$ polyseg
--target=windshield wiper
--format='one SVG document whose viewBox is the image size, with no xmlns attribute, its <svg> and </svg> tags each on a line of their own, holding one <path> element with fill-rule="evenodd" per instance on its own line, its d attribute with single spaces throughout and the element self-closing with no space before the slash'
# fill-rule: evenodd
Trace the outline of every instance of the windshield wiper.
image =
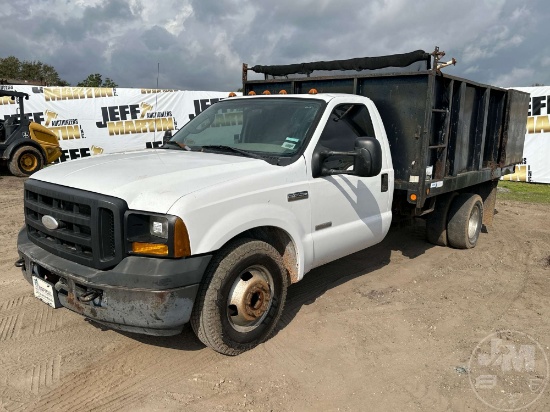
<svg viewBox="0 0 550 412">
<path fill-rule="evenodd" d="M 245 156 L 262 160 L 266 160 L 261 156 L 255 153 L 240 149 L 231 146 L 225 145 L 205 145 L 201 147 L 203 148 L 201 149 L 211 149 L 225 151 L 230 151 L 232 152 L 241 154 Z"/>
<path fill-rule="evenodd" d="M 179 147 L 178 148 L 186 150 L 191 151 L 191 148 L 188 146 L 182 143 L 180 143 L 176 141 L 170 141 L 172 140 L 165 142 L 161 147 L 167 146 L 171 145 Z"/>
</svg>

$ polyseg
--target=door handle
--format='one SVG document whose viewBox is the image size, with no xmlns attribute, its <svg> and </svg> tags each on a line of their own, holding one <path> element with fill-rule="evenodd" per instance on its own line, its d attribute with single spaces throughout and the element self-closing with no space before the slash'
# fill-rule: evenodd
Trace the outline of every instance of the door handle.
<svg viewBox="0 0 550 412">
<path fill-rule="evenodd" d="M 389 188 L 389 180 L 388 173 L 383 173 L 381 176 L 381 192 L 387 192 Z"/>
</svg>

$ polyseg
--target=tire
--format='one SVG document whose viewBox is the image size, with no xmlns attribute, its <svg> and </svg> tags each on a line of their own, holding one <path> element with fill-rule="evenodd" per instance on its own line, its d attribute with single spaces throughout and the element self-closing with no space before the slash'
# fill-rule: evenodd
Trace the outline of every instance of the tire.
<svg viewBox="0 0 550 412">
<path fill-rule="evenodd" d="M 457 193 L 453 192 L 447 194 L 439 195 L 436 200 L 436 206 L 433 212 L 427 216 L 426 223 L 426 234 L 428 242 L 440 246 L 448 246 L 447 228 L 448 213 L 453 200 L 457 195 Z"/>
<path fill-rule="evenodd" d="M 16 176 L 24 177 L 29 176 L 43 167 L 43 157 L 39 150 L 31 146 L 22 146 L 15 151 L 9 162 L 8 166 L 10 173 Z"/>
<path fill-rule="evenodd" d="M 236 355 L 253 348 L 268 339 L 278 322 L 283 310 L 289 282 L 287 272 L 284 268 L 282 258 L 275 248 L 263 241 L 248 239 L 237 239 L 221 249 L 210 264 L 198 293 L 191 318 L 191 325 L 196 335 L 204 344 L 225 355 Z"/>
<path fill-rule="evenodd" d="M 449 213 L 447 227 L 447 235 L 450 246 L 460 249 L 468 249 L 476 246 L 482 226 L 483 216 L 483 201 L 478 194 L 459 194 L 453 201 Z"/>
</svg>

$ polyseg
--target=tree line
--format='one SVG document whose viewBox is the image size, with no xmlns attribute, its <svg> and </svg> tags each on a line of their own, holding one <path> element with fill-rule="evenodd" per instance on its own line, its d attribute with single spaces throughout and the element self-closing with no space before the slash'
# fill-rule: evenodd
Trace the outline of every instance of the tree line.
<svg viewBox="0 0 550 412">
<path fill-rule="evenodd" d="M 0 84 L 8 80 L 19 80 L 24 81 L 39 82 L 44 85 L 51 86 L 71 86 L 68 82 L 60 78 L 59 74 L 54 67 L 37 60 L 33 61 L 21 60 L 14 56 L 9 56 L 5 58 L 0 58 Z M 111 88 L 119 86 L 113 80 L 108 77 L 103 79 L 101 74 L 95 73 L 90 75 L 75 86 L 80 87 L 107 87 Z"/>
</svg>

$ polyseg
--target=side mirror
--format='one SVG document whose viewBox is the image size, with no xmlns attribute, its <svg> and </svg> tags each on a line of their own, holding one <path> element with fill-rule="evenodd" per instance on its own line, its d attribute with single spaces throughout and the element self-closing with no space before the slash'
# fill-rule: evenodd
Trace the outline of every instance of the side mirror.
<svg viewBox="0 0 550 412">
<path fill-rule="evenodd" d="M 378 140 L 372 137 L 361 137 L 355 140 L 355 151 L 356 155 L 354 158 L 354 174 L 364 177 L 370 177 L 378 175 L 382 168 L 382 151 L 380 143 Z"/>
<path fill-rule="evenodd" d="M 382 151 L 381 146 L 378 140 L 372 137 L 358 137 L 355 142 L 355 150 L 352 152 L 342 152 L 323 150 L 315 151 L 312 160 L 312 174 L 314 178 L 323 176 L 338 175 L 344 174 L 365 177 L 371 177 L 379 174 L 382 167 Z M 332 156 L 354 156 L 354 162 L 353 170 L 348 170 L 330 169 L 325 166 L 326 159 Z"/>
</svg>

